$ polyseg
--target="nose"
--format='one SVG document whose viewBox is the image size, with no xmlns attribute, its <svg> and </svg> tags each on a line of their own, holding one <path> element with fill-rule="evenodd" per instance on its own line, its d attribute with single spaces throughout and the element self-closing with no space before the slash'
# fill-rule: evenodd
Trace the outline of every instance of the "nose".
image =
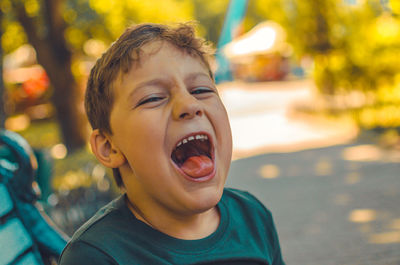
<svg viewBox="0 0 400 265">
<path fill-rule="evenodd" d="M 173 108 L 173 119 L 178 120 L 191 119 L 195 117 L 201 117 L 203 114 L 203 109 L 199 101 L 191 94 L 189 92 L 185 91 L 180 93 L 176 95 L 175 96 Z"/>
</svg>

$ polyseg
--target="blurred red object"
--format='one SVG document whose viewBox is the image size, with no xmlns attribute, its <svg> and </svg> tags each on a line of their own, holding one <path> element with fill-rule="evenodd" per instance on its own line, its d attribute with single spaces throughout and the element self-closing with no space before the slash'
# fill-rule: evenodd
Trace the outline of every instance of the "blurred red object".
<svg viewBox="0 0 400 265">
<path fill-rule="evenodd" d="M 22 83 L 22 88 L 26 94 L 29 99 L 36 99 L 43 95 L 45 93 L 49 86 L 49 79 L 46 73 L 42 68 L 39 74 L 38 72 L 37 74 L 32 76 L 28 79 Z"/>
</svg>

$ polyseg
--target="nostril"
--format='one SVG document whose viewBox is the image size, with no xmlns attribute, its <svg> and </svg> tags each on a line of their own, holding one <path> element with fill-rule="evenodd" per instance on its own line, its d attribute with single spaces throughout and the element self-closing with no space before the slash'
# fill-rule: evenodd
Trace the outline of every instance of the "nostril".
<svg viewBox="0 0 400 265">
<path fill-rule="evenodd" d="M 202 111 L 200 110 L 195 111 L 197 112 L 185 112 L 179 115 L 179 118 L 182 119 L 188 118 L 192 118 L 196 116 L 200 116 L 202 115 Z"/>
<path fill-rule="evenodd" d="M 191 106 L 187 109 L 181 112 L 177 117 L 179 117 L 179 119 L 191 119 L 196 117 L 199 116 L 199 117 L 202 116 L 203 112 L 202 109 L 195 107 L 197 108 L 195 108 Z"/>
</svg>

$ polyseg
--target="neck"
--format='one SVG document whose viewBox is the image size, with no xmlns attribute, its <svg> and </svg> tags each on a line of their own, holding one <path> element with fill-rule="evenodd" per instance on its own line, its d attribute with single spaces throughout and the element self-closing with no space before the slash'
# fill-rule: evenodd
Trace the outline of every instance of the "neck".
<svg viewBox="0 0 400 265">
<path fill-rule="evenodd" d="M 160 212 L 154 210 L 145 212 L 139 209 L 141 208 L 126 196 L 126 202 L 130 211 L 134 214 L 137 219 L 145 223 L 154 229 L 173 237 L 186 240 L 193 240 L 205 238 L 217 230 L 220 220 L 220 215 L 217 206 L 214 207 L 204 212 L 189 215 L 165 214 L 160 216 Z"/>
</svg>

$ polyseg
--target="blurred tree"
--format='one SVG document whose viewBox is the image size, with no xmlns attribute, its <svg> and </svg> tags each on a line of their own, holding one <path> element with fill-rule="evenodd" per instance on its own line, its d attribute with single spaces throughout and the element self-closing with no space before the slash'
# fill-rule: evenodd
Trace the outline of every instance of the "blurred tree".
<svg viewBox="0 0 400 265">
<path fill-rule="evenodd" d="M 268 0 L 250 1 L 249 13 L 253 13 L 252 17 L 260 17 L 273 20 L 285 27 L 289 42 L 292 44 L 295 54 L 300 59 L 307 55 L 314 59 L 314 77 L 321 92 L 325 94 L 337 94 L 355 90 L 368 91 L 376 91 L 383 86 L 393 86 L 396 78 L 400 72 L 400 66 L 397 62 L 400 54 L 400 18 L 394 14 L 398 7 L 397 1 L 390 1 L 393 11 L 379 0 L 370 0 L 362 1 L 358 0 L 350 1 L 323 0 L 317 1 L 287 0 L 276 1 Z"/>
<path fill-rule="evenodd" d="M 100 41 L 105 45 L 104 49 L 118 37 L 126 27 L 136 23 L 147 22 L 159 23 L 166 22 L 170 23 L 187 21 L 193 19 L 193 6 L 191 1 L 170 0 L 156 1 L 122 0 L 118 1 L 98 0 L 81 1 L 79 0 L 66 0 L 63 17 L 67 23 L 65 34 L 68 40 L 75 52 L 95 57 L 99 54 L 89 54 L 91 49 L 84 49 L 87 47 L 94 48 L 92 41 Z"/>
<path fill-rule="evenodd" d="M 213 0 L 193 0 L 193 8 L 194 12 L 193 16 L 199 23 L 199 28 L 200 34 L 204 36 L 208 40 L 216 44 L 218 42 L 221 32 L 226 14 L 227 9 L 229 5 L 229 0 L 221 0 L 217 1 Z"/>
<path fill-rule="evenodd" d="M 102 0 L 81 1 L 75 0 L 67 0 L 64 14 L 64 18 L 68 24 L 66 31 L 67 40 L 77 50 L 82 49 L 87 41 L 92 39 L 99 40 L 108 45 L 116 39 L 126 27 L 132 24 L 145 22 L 162 23 L 175 23 L 191 21 L 198 21 L 197 29 L 199 34 L 214 43 L 217 43 L 223 24 L 226 10 L 230 0 L 165 0 L 161 1 L 157 0 L 149 0 L 145 1 L 135 0 L 106 1 Z"/>
<path fill-rule="evenodd" d="M 35 49 L 38 61 L 48 73 L 53 90 L 53 100 L 64 141 L 69 150 L 73 150 L 83 145 L 85 141 L 84 124 L 82 116 L 81 100 L 77 83 L 84 80 L 93 62 L 122 32 L 129 25 L 142 22 L 169 23 L 199 20 L 198 32 L 215 43 L 218 39 L 229 0 L 216 1 L 212 0 L 147 0 L 122 0 L 118 1 L 98 0 L 1 0 L 0 5 L 1 10 L 5 13 L 7 20 L 3 23 L 4 33 L 2 40 L 5 51 L 10 52 L 28 41 Z"/>
<path fill-rule="evenodd" d="M 69 150 L 74 150 L 82 147 L 85 143 L 85 124 L 81 109 L 83 109 L 78 107 L 80 97 L 77 84 L 71 70 L 72 56 L 71 52 L 68 47 L 64 36 L 64 32 L 66 27 L 62 14 L 62 0 L 44 0 L 40 1 L 32 0 L 12 0 L 10 6 L 16 18 L 24 30 L 28 41 L 35 48 L 38 62 L 43 66 L 47 73 L 54 89 L 52 100 L 55 107 L 60 126 L 64 142 Z"/>
<path fill-rule="evenodd" d="M 325 110 L 337 113 L 346 112 L 350 109 L 352 115 L 360 126 L 365 128 L 384 127 L 400 127 L 400 66 L 399 62 L 400 46 L 400 0 L 345 0 L 341 1 L 331 0 L 308 1 L 296 0 L 255 0 L 250 2 L 248 10 L 247 30 L 262 19 L 274 20 L 282 25 L 286 29 L 288 40 L 292 45 L 296 58 L 300 63 L 303 58 L 312 59 L 313 77 L 325 103 Z"/>
</svg>

